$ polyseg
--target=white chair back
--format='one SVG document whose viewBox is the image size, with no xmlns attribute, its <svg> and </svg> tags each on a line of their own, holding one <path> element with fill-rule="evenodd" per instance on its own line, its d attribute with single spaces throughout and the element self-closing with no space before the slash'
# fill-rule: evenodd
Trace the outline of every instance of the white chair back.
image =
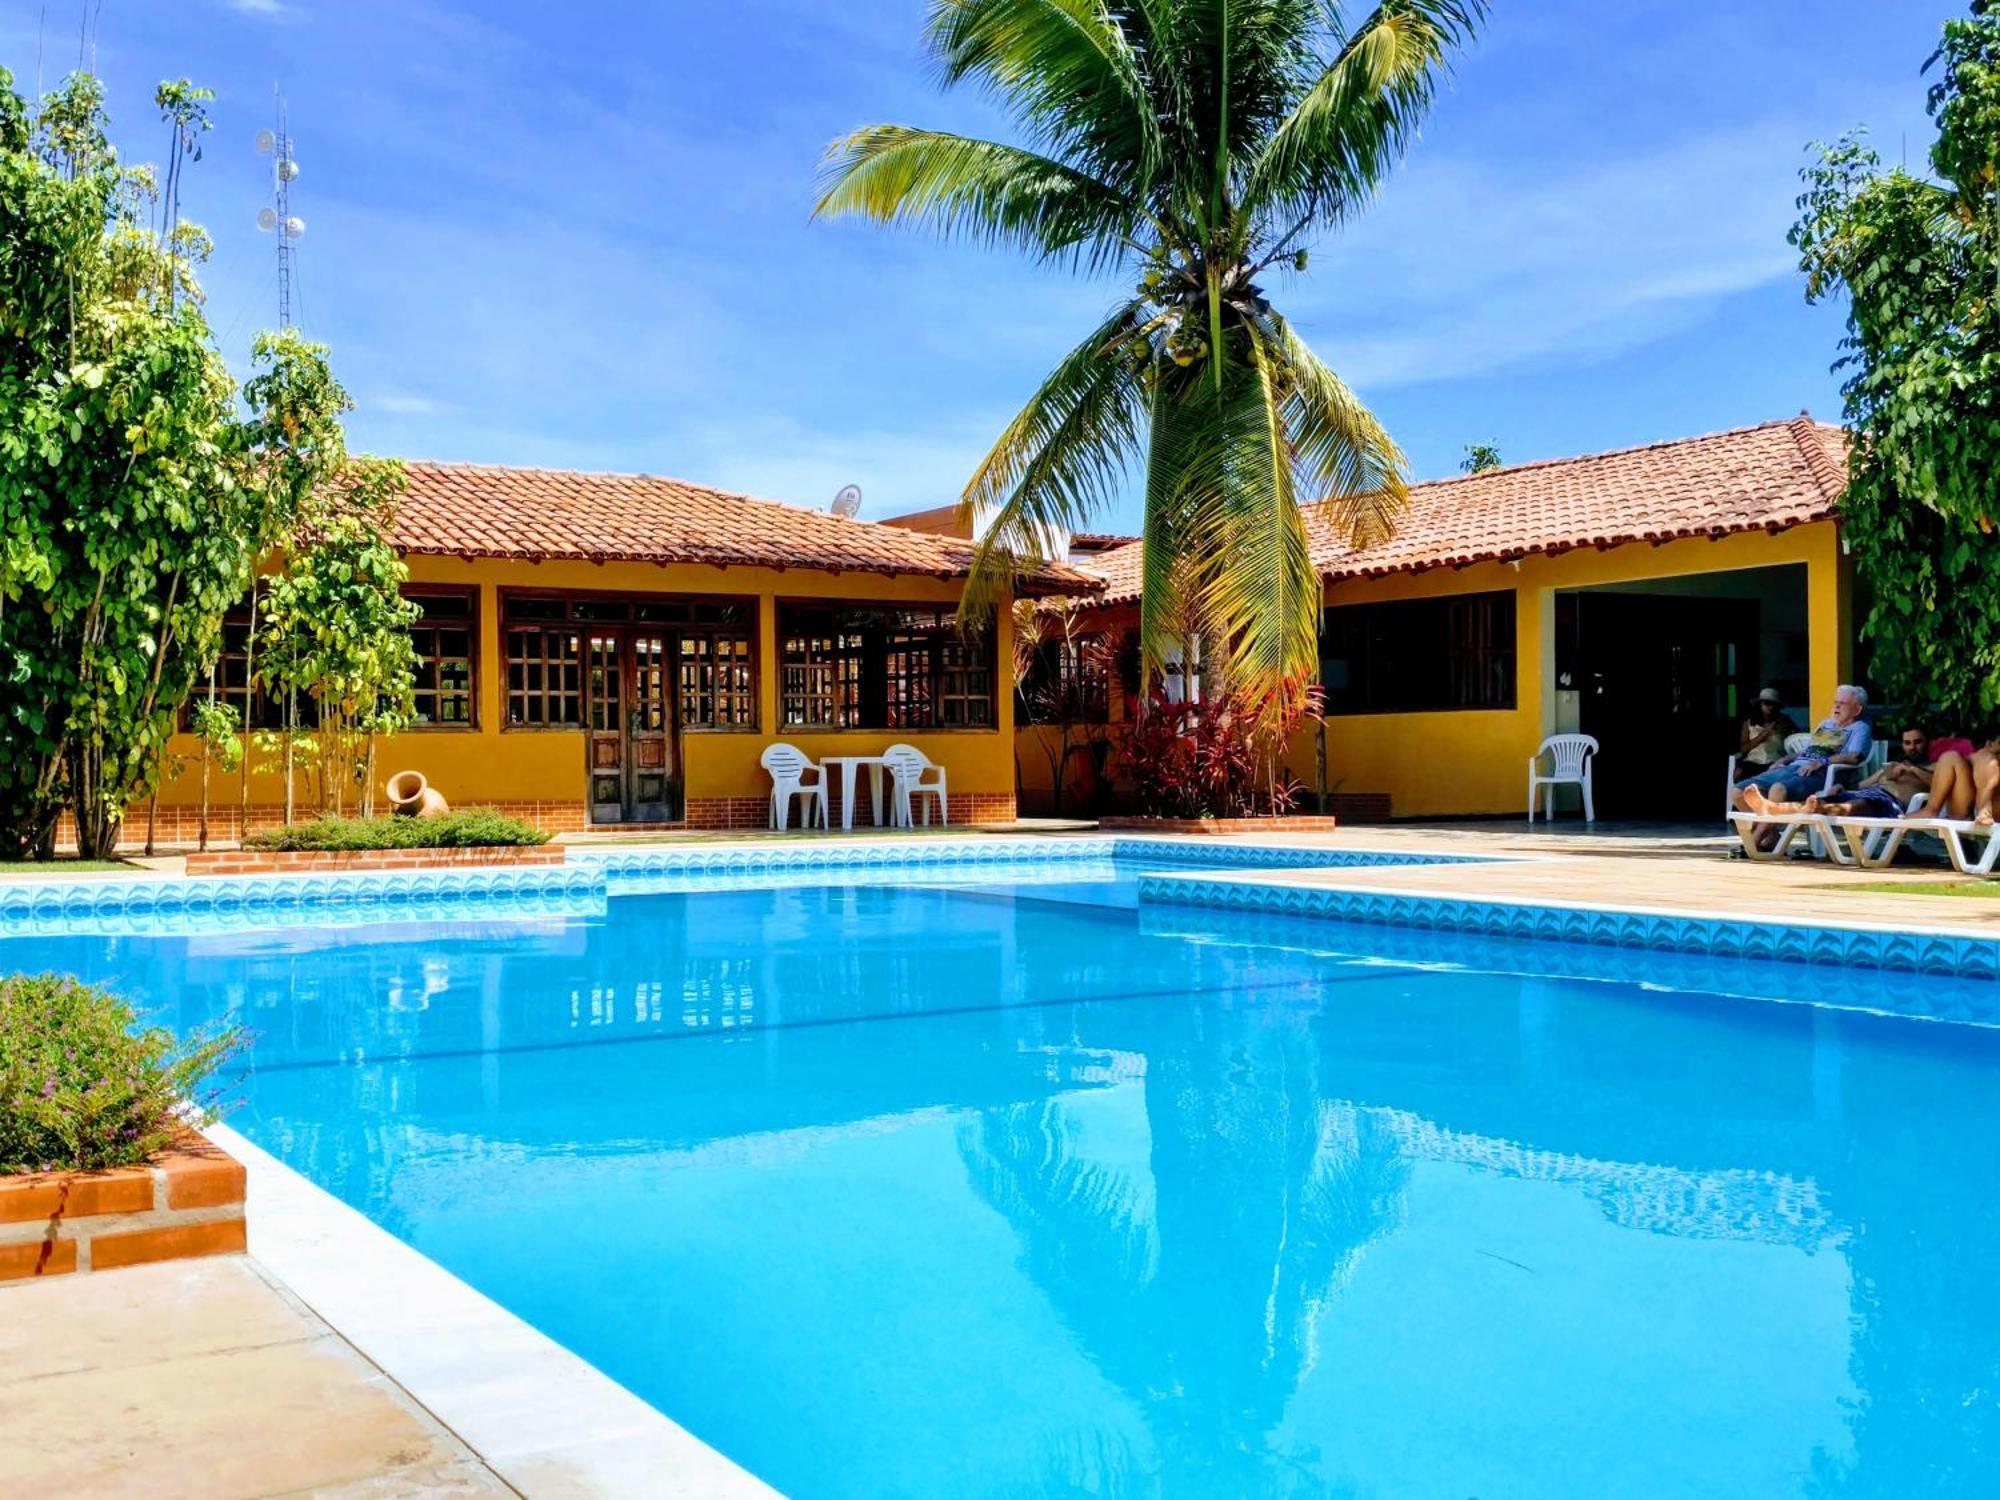
<svg viewBox="0 0 2000 1500">
<path fill-rule="evenodd" d="M 1586 758 L 1598 752 L 1599 744 L 1593 736 L 1579 734 L 1564 734 L 1550 737 L 1544 740 L 1539 748 L 1538 755 L 1547 755 L 1551 763 L 1551 775 L 1558 778 L 1575 778 L 1581 775 Z"/>
<path fill-rule="evenodd" d="M 883 753 L 883 757 L 894 773 L 900 776 L 907 773 L 913 776 L 929 768 L 932 763 L 920 749 L 905 742 L 890 745 Z"/>
<path fill-rule="evenodd" d="M 787 780 L 797 780 L 813 763 L 795 746 L 779 741 L 768 745 L 760 756 L 760 765 L 775 778 Z"/>
<path fill-rule="evenodd" d="M 1783 742 L 1785 755 L 1789 757 L 1800 755 L 1812 745 L 1812 735 L 1808 732 L 1800 732 L 1787 736 Z"/>
</svg>

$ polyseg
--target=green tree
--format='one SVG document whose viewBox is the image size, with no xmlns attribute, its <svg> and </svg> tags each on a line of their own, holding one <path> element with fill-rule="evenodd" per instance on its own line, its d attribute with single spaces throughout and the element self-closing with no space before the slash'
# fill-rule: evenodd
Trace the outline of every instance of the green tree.
<svg viewBox="0 0 2000 1500">
<path fill-rule="evenodd" d="M 326 348 L 289 329 L 260 335 L 253 344 L 253 372 L 243 391 L 252 411 L 246 440 L 259 482 L 259 533 L 295 554 L 325 536 L 329 523 L 343 511 L 343 486 L 349 465 L 342 420 L 354 402 L 332 373 Z M 258 659 L 262 588 L 250 591 L 245 668 L 247 681 L 278 687 L 284 698 L 278 753 L 285 786 L 285 820 L 291 822 L 295 797 L 295 768 L 302 680 L 297 670 L 262 673 Z M 361 511 L 384 505 L 401 474 L 362 465 L 355 474 Z M 246 754 L 240 762 L 238 827 L 247 834 L 250 784 L 257 763 Z M 211 702 L 216 687 L 211 673 Z"/>
<path fill-rule="evenodd" d="M 1320 593 L 1300 505 L 1301 489 L 1359 543 L 1386 535 L 1406 500 L 1402 456 L 1381 425 L 1267 300 L 1261 277 L 1307 268 L 1308 243 L 1359 213 L 1417 131 L 1452 50 L 1469 38 L 1484 0 L 1387 0 L 1355 16 L 1334 0 L 934 0 L 926 37 L 947 85 L 980 84 L 1013 116 L 1025 145 L 897 125 L 866 126 L 832 145 L 817 213 L 917 226 L 1023 249 L 1043 262 L 1131 277 L 1138 286 L 1063 359 L 1001 436 L 962 494 L 962 516 L 987 520 L 966 607 L 988 608 L 1019 558 L 1053 557 L 1061 532 L 1084 527 L 1140 468 L 1145 484 L 1142 657 L 1155 670 L 1193 633 L 1231 681 L 1285 717 L 1316 673 Z"/>
<path fill-rule="evenodd" d="M 397 733 L 414 721 L 415 652 L 408 630 L 420 611 L 400 594 L 408 572 L 385 536 L 385 525 L 405 478 L 401 466 L 390 461 L 356 460 L 346 466 L 337 507 L 296 540 L 283 568 L 269 582 L 267 603 L 270 637 L 261 676 L 291 704 L 308 697 L 314 710 L 313 766 L 322 814 L 372 813 L 377 736 Z M 286 739 L 287 822 L 292 809 L 295 772 L 289 731 Z"/>
<path fill-rule="evenodd" d="M 1469 474 L 1483 473 L 1502 467 L 1503 461 L 1498 447 L 1490 443 L 1468 443 L 1464 448 L 1465 455 L 1460 464 L 1461 473 Z"/>
<path fill-rule="evenodd" d="M 1937 71 L 1927 104 L 1939 134 L 1929 156 L 1934 178 L 1885 167 L 1858 134 L 1816 149 L 1790 240 L 1800 250 L 1808 300 L 1847 294 L 1845 413 L 1855 435 L 1841 513 L 1844 539 L 1873 599 L 1863 633 L 1873 641 L 1875 670 L 1899 697 L 1937 706 L 1962 725 L 1978 722 L 2000 707 L 2000 559 L 1992 539 L 1996 508 L 1992 476 L 2000 466 L 2000 58 L 2000 17 L 1982 0 L 1967 18 L 1949 22 L 1929 67 Z"/>
<path fill-rule="evenodd" d="M 192 281 L 190 256 L 203 242 L 184 225 L 170 242 L 149 220 L 158 197 L 151 171 L 122 169 L 105 135 L 101 88 L 89 75 L 71 77 L 32 112 L 0 70 L 0 355 L 0 693 L 7 742 L 0 758 L 0 849 L 46 854 L 63 801 L 74 807 L 80 853 L 97 857 L 112 850 L 125 807 L 151 790 L 179 707 L 214 653 L 221 614 L 240 591 L 258 540 L 248 520 L 234 384 L 215 349 L 196 297 L 173 295 Z"/>
</svg>

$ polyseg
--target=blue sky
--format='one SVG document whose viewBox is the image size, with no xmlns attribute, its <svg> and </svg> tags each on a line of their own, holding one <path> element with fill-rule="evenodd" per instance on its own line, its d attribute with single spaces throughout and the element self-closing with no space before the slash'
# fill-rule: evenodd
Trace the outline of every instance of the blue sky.
<svg viewBox="0 0 2000 1500">
<path fill-rule="evenodd" d="M 302 165 L 299 322 L 328 344 L 358 406 L 349 431 L 356 448 L 399 455 L 664 473 L 815 506 L 858 481 L 871 517 L 950 501 L 997 430 L 1056 358 L 1108 307 L 1112 291 L 996 253 L 860 226 L 808 222 L 817 160 L 828 139 L 862 122 L 901 121 L 992 133 L 1005 124 L 976 96 L 939 94 L 918 47 L 924 0 L 752 0 L 736 5 L 462 0 L 101 0 L 95 51 L 127 157 L 156 160 L 164 142 L 149 97 L 159 78 L 186 75 L 219 91 L 205 160 L 191 171 L 187 210 L 219 243 L 206 277 L 216 333 L 239 369 L 254 331 L 276 320 L 274 245 L 252 225 L 269 179 L 251 144 L 283 86 Z M 1413 154 L 1366 220 L 1315 248 L 1310 274 L 1272 288 L 1281 305 L 1388 422 L 1421 478 L 1452 472 L 1467 441 L 1495 441 L 1509 461 L 1558 456 L 1839 407 L 1832 362 L 1840 313 L 1803 306 L 1785 235 L 1805 143 L 1866 122 L 1884 155 L 1920 161 L 1927 142 L 1919 68 L 1957 4 L 1918 0 L 1500 0 Z M 28 86 L 74 64 L 84 0 L 0 0 L 0 59 Z M 1129 530 L 1131 503 L 1100 524 Z"/>
</svg>

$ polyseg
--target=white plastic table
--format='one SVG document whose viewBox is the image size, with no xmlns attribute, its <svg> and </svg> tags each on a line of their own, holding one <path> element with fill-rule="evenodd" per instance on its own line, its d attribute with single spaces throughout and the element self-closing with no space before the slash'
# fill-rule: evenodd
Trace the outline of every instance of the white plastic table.
<svg viewBox="0 0 2000 1500">
<path fill-rule="evenodd" d="M 851 755 L 847 756 L 822 756 L 820 764 L 825 768 L 841 767 L 838 791 L 842 828 L 850 831 L 852 827 L 853 802 L 856 774 L 864 766 L 870 774 L 872 809 L 875 826 L 881 826 L 884 821 L 883 772 L 889 763 L 884 756 Z"/>
</svg>

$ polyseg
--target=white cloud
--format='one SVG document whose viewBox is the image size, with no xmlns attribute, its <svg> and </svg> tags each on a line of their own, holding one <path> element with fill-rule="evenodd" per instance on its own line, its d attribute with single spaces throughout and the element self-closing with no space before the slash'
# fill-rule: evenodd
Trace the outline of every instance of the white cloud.
<svg viewBox="0 0 2000 1500">
<path fill-rule="evenodd" d="M 458 404 L 418 393 L 385 391 L 361 399 L 357 404 L 359 409 L 387 415 L 404 416 L 432 416 L 451 413 L 463 410 Z"/>
<path fill-rule="evenodd" d="M 227 0 L 229 7 L 242 13 L 265 16 L 273 16 L 286 13 L 289 8 L 282 0 Z"/>
<path fill-rule="evenodd" d="M 1356 385 L 1379 387 L 1490 373 L 1557 360 L 1596 359 L 1648 342 L 1705 314 L 1720 299 L 1791 275 L 1796 258 L 1785 242 L 1807 130 L 1783 121 L 1768 122 L 1673 144 L 1656 152 L 1530 177 L 1505 161 L 1417 160 L 1395 181 L 1379 205 L 1330 247 L 1301 284 L 1274 292 L 1328 359 Z"/>
</svg>

